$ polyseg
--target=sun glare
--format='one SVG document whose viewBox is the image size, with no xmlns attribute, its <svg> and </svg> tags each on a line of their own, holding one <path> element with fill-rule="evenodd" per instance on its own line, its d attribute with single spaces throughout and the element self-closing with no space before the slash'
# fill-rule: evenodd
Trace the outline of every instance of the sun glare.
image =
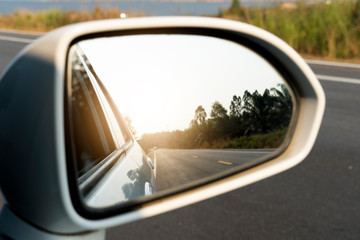
<svg viewBox="0 0 360 240">
<path fill-rule="evenodd" d="M 212 104 L 217 101 L 228 109 L 233 95 L 243 96 L 245 90 L 252 92 L 256 90 L 262 92 L 267 88 L 275 87 L 282 82 L 281 76 L 263 59 L 253 52 L 244 47 L 229 41 L 215 38 L 187 35 L 135 35 L 122 37 L 106 38 L 83 41 L 80 45 L 102 81 L 110 93 L 123 117 L 130 118 L 132 127 L 136 130 L 136 137 L 141 138 L 142 134 L 166 131 L 183 130 L 188 128 L 198 106 L 203 106 L 209 118 Z"/>
<path fill-rule="evenodd" d="M 152 132 L 160 131 L 162 128 L 165 117 L 166 119 L 164 105 L 165 99 L 160 87 L 149 84 L 144 84 L 143 86 L 138 86 L 136 91 L 136 95 L 131 97 L 131 101 L 128 102 L 126 107 L 123 107 L 126 109 L 121 110 L 124 115 L 129 117 L 132 121 L 133 125 L 137 132 L 138 137 L 145 133 Z M 120 103 L 117 105 L 121 105 Z"/>
</svg>

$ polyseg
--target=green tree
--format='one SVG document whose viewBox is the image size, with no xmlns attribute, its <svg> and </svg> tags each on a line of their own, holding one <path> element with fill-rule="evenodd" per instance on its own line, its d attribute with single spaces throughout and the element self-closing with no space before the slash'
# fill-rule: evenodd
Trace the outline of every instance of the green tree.
<svg viewBox="0 0 360 240">
<path fill-rule="evenodd" d="M 242 106 L 241 97 L 239 96 L 234 95 L 230 105 L 230 117 L 240 118 L 241 116 L 241 110 Z"/>
<path fill-rule="evenodd" d="M 225 136 L 229 133 L 229 117 L 227 114 L 227 110 L 217 101 L 215 101 L 212 105 L 212 107 L 210 115 L 211 119 L 208 120 L 208 126 L 207 130 L 210 130 L 207 132 L 207 136 L 209 140 L 213 140 L 221 138 Z"/>
<path fill-rule="evenodd" d="M 263 96 L 256 91 L 252 95 L 246 90 L 243 97 L 244 104 L 243 102 L 243 108 L 246 113 L 244 114 L 245 120 L 247 127 L 246 132 L 251 133 L 249 132 L 258 133 L 267 133 L 272 128 L 271 123 L 271 114 L 273 109 L 274 99 L 271 95 L 269 89 L 265 89 Z"/>
<path fill-rule="evenodd" d="M 230 137 L 238 137 L 243 135 L 244 133 L 243 119 L 242 112 L 242 100 L 240 96 L 238 96 L 234 95 L 233 97 L 229 109 L 230 107 L 230 114 L 229 129 Z"/>
<path fill-rule="evenodd" d="M 199 147 L 202 143 L 208 139 L 207 131 L 207 127 L 208 125 L 206 119 L 207 115 L 205 110 L 200 104 L 195 111 L 195 114 L 194 119 L 191 120 L 190 126 L 186 131 L 186 135 L 188 139 L 188 142 L 191 147 Z"/>
<path fill-rule="evenodd" d="M 200 107 L 199 105 L 195 111 L 195 115 L 194 120 L 198 123 L 196 124 L 200 125 L 204 124 L 207 116 L 205 109 L 200 105 Z"/>
<path fill-rule="evenodd" d="M 288 126 L 292 116 L 292 105 L 293 107 L 291 95 L 287 87 L 283 84 L 277 84 L 280 89 L 272 88 L 271 87 L 271 92 L 273 93 L 275 105 L 274 113 L 272 114 L 276 115 L 273 117 L 277 120 L 278 128 L 279 129 L 283 127 L 287 127 Z"/>
<path fill-rule="evenodd" d="M 218 101 L 215 101 L 212 105 L 212 109 L 210 114 L 211 118 L 217 119 L 218 118 L 228 118 L 227 111 Z"/>
</svg>

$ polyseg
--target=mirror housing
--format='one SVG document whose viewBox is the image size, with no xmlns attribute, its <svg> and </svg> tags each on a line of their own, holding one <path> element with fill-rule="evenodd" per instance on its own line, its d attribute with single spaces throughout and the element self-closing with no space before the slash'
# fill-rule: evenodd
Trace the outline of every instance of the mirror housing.
<svg viewBox="0 0 360 240">
<path fill-rule="evenodd" d="M 146 18 L 119 20 L 109 20 L 76 24 L 61 28 L 45 35 L 24 49 L 8 67 L 1 79 L 0 84 L 0 176 L 1 188 L 7 203 L 4 208 L 9 209 L 21 218 L 32 223 L 37 227 L 52 232 L 63 234 L 72 234 L 111 227 L 162 213 L 200 201 L 242 187 L 286 170 L 301 162 L 309 153 L 315 141 L 321 122 L 325 106 L 325 96 L 320 84 L 312 71 L 305 62 L 291 47 L 275 36 L 256 27 L 233 21 L 199 17 L 152 17 Z M 297 116 L 290 142 L 281 154 L 264 163 L 224 177 L 220 180 L 140 204 L 127 206 L 110 217 L 102 215 L 101 209 L 95 219 L 86 217 L 78 211 L 79 207 L 72 199 L 72 188 L 77 187 L 69 183 L 69 167 L 67 163 L 66 120 L 65 87 L 66 89 L 67 63 L 69 47 L 75 42 L 85 37 L 98 37 L 129 32 L 140 33 L 156 29 L 164 34 L 180 28 L 195 32 L 200 29 L 241 37 L 253 49 L 261 48 L 264 53 L 263 57 L 271 63 L 284 69 L 285 79 L 295 93 L 297 104 Z M 6 220 L 5 209 L 0 217 L 0 227 Z"/>
</svg>

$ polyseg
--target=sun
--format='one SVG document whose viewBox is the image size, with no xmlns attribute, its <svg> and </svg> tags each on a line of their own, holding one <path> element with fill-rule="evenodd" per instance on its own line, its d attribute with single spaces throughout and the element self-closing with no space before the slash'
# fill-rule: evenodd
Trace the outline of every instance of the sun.
<svg viewBox="0 0 360 240">
<path fill-rule="evenodd" d="M 164 91 L 162 91 L 161 87 L 151 84 L 141 84 L 141 86 L 137 86 L 132 93 L 128 94 L 124 102 L 124 98 L 117 103 L 120 111 L 124 116 L 128 117 L 132 120 L 132 124 L 135 129 L 137 133 L 137 137 L 141 137 L 142 134 L 148 133 L 155 132 L 163 130 L 164 124 L 166 125 L 166 112 L 165 108 L 166 100 Z"/>
</svg>

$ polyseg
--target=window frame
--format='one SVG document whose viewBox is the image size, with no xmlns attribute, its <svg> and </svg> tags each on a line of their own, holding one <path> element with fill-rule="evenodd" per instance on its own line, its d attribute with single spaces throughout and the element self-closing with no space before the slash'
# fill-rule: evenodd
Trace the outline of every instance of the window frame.
<svg viewBox="0 0 360 240">
<path fill-rule="evenodd" d="M 102 129 L 104 125 L 106 125 L 114 145 L 114 149 L 84 173 L 79 174 L 79 170 L 77 164 L 77 159 L 76 148 L 74 137 L 71 144 L 73 152 L 75 175 L 79 189 L 79 193 L 84 201 L 92 195 L 101 184 L 107 175 L 112 171 L 114 166 L 120 161 L 126 157 L 126 153 L 134 144 L 134 139 L 127 127 L 125 122 L 112 99 L 94 70 L 91 64 L 83 53 L 78 45 L 73 45 L 69 53 L 71 59 L 76 54 L 84 68 L 84 70 L 95 93 L 100 109 L 91 109 L 92 115 L 93 115 L 94 110 L 96 114 L 103 114 L 105 123 L 99 119 Z M 68 109 L 71 135 L 75 135 L 73 119 L 73 107 L 70 99 L 68 102 Z M 68 95 L 72 96 L 72 78 L 70 78 L 68 82 Z M 122 145 L 119 141 L 120 136 L 124 141 Z M 117 125 L 118 130 L 115 130 L 113 125 Z M 72 69 L 72 65 L 69 66 L 70 74 Z M 108 104 L 108 108 L 104 106 Z M 111 121 L 112 117 L 115 121 Z M 108 116 L 113 114 L 113 117 Z"/>
</svg>

